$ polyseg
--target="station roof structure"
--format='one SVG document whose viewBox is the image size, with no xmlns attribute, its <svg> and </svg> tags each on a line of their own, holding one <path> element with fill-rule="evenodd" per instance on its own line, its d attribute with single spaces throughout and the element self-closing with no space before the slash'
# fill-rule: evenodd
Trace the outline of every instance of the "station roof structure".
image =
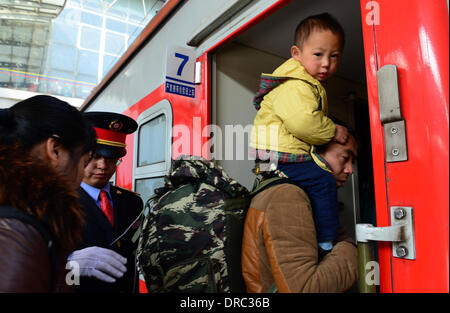
<svg viewBox="0 0 450 313">
<path fill-rule="evenodd" d="M 107 73 L 154 16 L 165 4 L 165 0 L 0 0 L 0 107 L 6 107 L 35 93 L 59 96 L 75 106 L 80 106 L 84 100 Z"/>
</svg>

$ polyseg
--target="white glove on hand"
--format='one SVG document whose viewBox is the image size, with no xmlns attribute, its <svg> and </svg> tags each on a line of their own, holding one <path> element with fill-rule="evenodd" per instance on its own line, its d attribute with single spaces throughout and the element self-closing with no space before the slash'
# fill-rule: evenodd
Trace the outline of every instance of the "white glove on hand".
<svg viewBox="0 0 450 313">
<path fill-rule="evenodd" d="M 77 262 L 79 266 L 80 276 L 84 276 L 93 277 L 105 282 L 112 283 L 116 281 L 116 278 L 121 278 L 127 269 L 124 265 L 128 260 L 112 250 L 94 246 L 78 250 L 77 250 L 70 254 L 67 260 Z"/>
</svg>

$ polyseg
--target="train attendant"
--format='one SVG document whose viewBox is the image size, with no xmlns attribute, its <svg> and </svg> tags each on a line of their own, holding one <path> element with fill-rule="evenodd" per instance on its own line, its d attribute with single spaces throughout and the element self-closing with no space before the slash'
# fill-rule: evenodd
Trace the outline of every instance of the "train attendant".
<svg viewBox="0 0 450 313">
<path fill-rule="evenodd" d="M 43 292 L 62 291 L 61 287 L 68 287 L 65 283 L 66 272 L 64 268 L 66 257 L 74 248 L 81 235 L 83 219 L 79 209 L 77 189 L 82 179 L 84 167 L 88 164 L 90 155 L 95 145 L 95 134 L 93 129 L 87 124 L 78 110 L 67 103 L 50 96 L 40 95 L 19 102 L 7 109 L 0 109 L 0 292 Z"/>
<path fill-rule="evenodd" d="M 127 153 L 125 141 L 127 134 L 133 133 L 137 128 L 137 124 L 133 119 L 121 114 L 102 112 L 86 112 L 85 117 L 91 121 L 97 135 L 97 144 L 92 160 L 85 169 L 83 181 L 79 189 L 80 196 L 86 220 L 82 244 L 67 258 L 71 267 L 74 261 L 79 270 L 80 278 L 77 292 L 133 292 L 137 283 L 134 254 L 136 246 L 131 240 L 133 234 L 131 225 L 143 209 L 143 202 L 138 195 L 128 190 L 113 186 L 109 182 L 122 158 Z"/>
</svg>

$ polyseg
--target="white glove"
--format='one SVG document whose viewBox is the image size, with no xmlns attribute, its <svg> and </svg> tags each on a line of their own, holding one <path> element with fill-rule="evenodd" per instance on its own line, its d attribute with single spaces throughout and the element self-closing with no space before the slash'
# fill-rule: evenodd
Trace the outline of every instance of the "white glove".
<svg viewBox="0 0 450 313">
<path fill-rule="evenodd" d="M 67 260 L 70 262 L 77 262 L 79 266 L 79 275 L 84 276 L 93 277 L 105 282 L 112 283 L 116 281 L 116 278 L 121 278 L 127 269 L 124 265 L 128 260 L 112 250 L 94 246 L 78 250 L 77 250 L 70 254 Z"/>
</svg>

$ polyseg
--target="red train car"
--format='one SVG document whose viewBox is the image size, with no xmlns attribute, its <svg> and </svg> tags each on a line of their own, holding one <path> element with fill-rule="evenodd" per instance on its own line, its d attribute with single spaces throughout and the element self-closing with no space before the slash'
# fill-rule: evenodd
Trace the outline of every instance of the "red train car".
<svg viewBox="0 0 450 313">
<path fill-rule="evenodd" d="M 115 184 L 138 191 L 145 201 L 162 182 L 162 178 L 169 168 L 171 159 L 181 154 L 200 155 L 216 159 L 230 175 L 249 188 L 254 178 L 250 172 L 252 160 L 247 159 L 248 133 L 256 113 L 251 104 L 261 73 L 269 73 L 288 58 L 295 28 L 299 21 L 310 15 L 325 12 L 333 14 L 341 23 L 346 31 L 347 41 L 340 67 L 334 78 L 328 83 L 329 114 L 345 121 L 357 131 L 361 144 L 357 170 L 351 179 L 339 193 L 339 200 L 342 204 L 341 221 L 354 237 L 357 223 L 371 223 L 383 228 L 393 225 L 393 209 L 405 207 L 410 215 L 412 240 L 407 247 L 396 250 L 393 243 L 380 241 L 377 245 L 377 261 L 379 265 L 379 292 L 449 292 L 449 72 L 449 17 L 448 0 L 422 0 L 345 0 L 295 1 L 283 0 L 211 1 L 191 0 L 187 1 L 169 0 L 81 107 L 85 111 L 103 110 L 123 113 L 137 119 L 139 126 L 138 131 L 127 139 L 129 153 L 119 167 L 115 177 Z"/>
</svg>

